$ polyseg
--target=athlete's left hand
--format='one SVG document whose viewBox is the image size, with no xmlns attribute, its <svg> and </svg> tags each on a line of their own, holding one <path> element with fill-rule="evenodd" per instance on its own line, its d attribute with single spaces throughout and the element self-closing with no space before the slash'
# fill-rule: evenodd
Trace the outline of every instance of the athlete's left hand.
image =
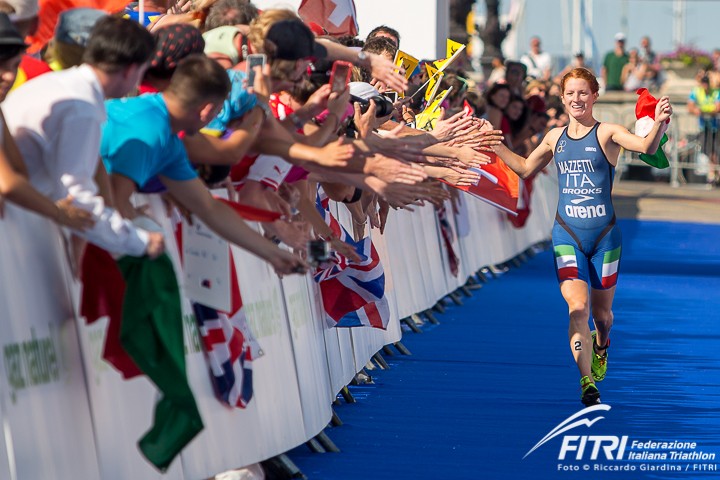
<svg viewBox="0 0 720 480">
<path fill-rule="evenodd" d="M 671 117 L 672 113 L 672 106 L 670 105 L 669 96 L 662 96 L 659 100 L 656 106 L 655 113 L 655 121 L 661 123 L 667 121 Z"/>
</svg>

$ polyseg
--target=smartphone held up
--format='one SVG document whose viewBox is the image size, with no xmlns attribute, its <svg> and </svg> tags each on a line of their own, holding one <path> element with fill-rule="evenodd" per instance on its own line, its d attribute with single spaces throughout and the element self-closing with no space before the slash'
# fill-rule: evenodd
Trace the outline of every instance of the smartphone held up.
<svg viewBox="0 0 720 480">
<path fill-rule="evenodd" d="M 261 68 L 265 65 L 266 61 L 266 54 L 251 54 L 247 56 L 246 65 L 247 87 L 252 88 L 254 84 L 255 80 L 255 73 L 256 75 L 255 67 L 259 66 Z"/>
<path fill-rule="evenodd" d="M 345 90 L 350 80 L 352 68 L 352 64 L 344 61 L 335 61 L 332 68 L 329 82 L 331 86 L 331 91 L 339 93 Z"/>
</svg>

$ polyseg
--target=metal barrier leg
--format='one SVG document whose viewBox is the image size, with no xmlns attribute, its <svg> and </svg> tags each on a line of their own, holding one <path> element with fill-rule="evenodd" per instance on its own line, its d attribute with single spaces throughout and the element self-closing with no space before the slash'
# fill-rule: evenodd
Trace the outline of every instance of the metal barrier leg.
<svg viewBox="0 0 720 480">
<path fill-rule="evenodd" d="M 440 324 L 440 323 L 436 318 L 432 312 L 431 310 L 427 310 L 423 312 L 423 314 L 428 321 L 433 324 Z"/>
<path fill-rule="evenodd" d="M 399 341 L 393 344 L 396 349 L 403 355 L 412 355 L 412 354 L 407 347 L 406 347 Z"/>
<path fill-rule="evenodd" d="M 333 408 L 332 411 L 332 415 L 331 420 L 330 422 L 333 427 L 338 427 L 343 425 L 343 423 L 339 416 L 337 414 Z"/>
<path fill-rule="evenodd" d="M 465 286 L 461 286 L 454 292 L 459 295 L 461 294 L 467 298 L 472 297 L 472 294 L 470 290 Z"/>
<path fill-rule="evenodd" d="M 260 462 L 268 479 L 292 479 L 307 480 L 307 478 L 286 454 L 282 454 L 262 462 Z"/>
<path fill-rule="evenodd" d="M 390 345 L 384 345 L 382 349 L 383 353 L 389 356 L 394 356 L 395 354 L 389 346 Z"/>
<path fill-rule="evenodd" d="M 458 306 L 463 306 L 463 303 L 459 295 L 455 292 L 452 292 L 448 294 L 448 297 Z"/>
<path fill-rule="evenodd" d="M 341 389 L 340 393 L 345 401 L 345 402 L 349 404 L 352 403 L 356 403 L 356 401 L 353 396 L 349 390 L 347 386 L 346 386 Z"/>
<path fill-rule="evenodd" d="M 446 309 L 444 303 L 445 302 L 436 302 L 436 303 L 432 308 L 435 312 L 440 313 L 445 313 Z"/>
<path fill-rule="evenodd" d="M 401 323 L 407 325 L 410 329 L 412 331 L 415 333 L 422 333 L 422 331 L 416 324 L 413 319 L 409 317 L 404 317 L 406 318 L 401 319 Z"/>
<path fill-rule="evenodd" d="M 326 452 L 339 453 L 340 450 L 329 437 L 324 431 L 318 434 L 315 438 L 316 440 L 322 447 Z"/>
<path fill-rule="evenodd" d="M 386 370 L 390 369 L 389 365 L 385 360 L 379 353 L 375 353 L 372 358 L 379 366 L 381 369 Z"/>
<path fill-rule="evenodd" d="M 317 438 L 311 438 L 305 443 L 308 448 L 309 448 L 311 452 L 316 453 L 326 453 L 326 451 L 320 443 L 315 439 Z"/>
</svg>

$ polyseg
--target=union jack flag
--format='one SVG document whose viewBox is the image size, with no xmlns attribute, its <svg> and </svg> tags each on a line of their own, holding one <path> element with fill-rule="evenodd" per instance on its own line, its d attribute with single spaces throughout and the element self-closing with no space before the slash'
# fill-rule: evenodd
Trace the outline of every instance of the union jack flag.
<svg viewBox="0 0 720 480">
<path fill-rule="evenodd" d="M 227 315 L 212 308 L 196 303 L 192 303 L 199 330 L 208 360 L 213 382 L 218 398 L 227 405 L 241 408 L 245 408 L 253 397 L 252 361 L 261 353 L 257 344 L 249 329 L 242 309 L 238 310 L 231 318 Z"/>
<path fill-rule="evenodd" d="M 316 270 L 314 278 L 320 287 L 327 323 L 332 326 L 343 327 L 371 326 L 375 328 L 386 329 L 390 318 L 388 303 L 384 294 L 385 288 L 384 270 L 370 236 L 365 237 L 357 241 L 348 233 L 332 215 L 328 209 L 329 199 L 319 188 L 316 204 L 318 210 L 332 230 L 342 241 L 354 247 L 361 258 L 361 262 L 355 262 L 335 252 L 332 260 L 321 266 Z"/>
</svg>

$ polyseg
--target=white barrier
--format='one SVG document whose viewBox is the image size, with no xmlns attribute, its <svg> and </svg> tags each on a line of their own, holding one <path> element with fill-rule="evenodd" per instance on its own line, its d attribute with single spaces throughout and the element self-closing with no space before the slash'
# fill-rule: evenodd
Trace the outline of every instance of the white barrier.
<svg viewBox="0 0 720 480">
<path fill-rule="evenodd" d="M 254 397 L 246 409 L 228 408 L 216 399 L 189 301 L 183 298 L 187 375 L 206 427 L 184 450 L 165 474 L 158 473 L 140 454 L 135 443 L 150 426 L 157 391 L 144 376 L 127 381 L 101 359 L 107 318 L 88 325 L 77 314 L 79 286 L 72 278 L 59 229 L 43 219 L 9 205 L 0 227 L 0 323 L 3 333 L 3 343 L 0 415 L 4 435 L 0 436 L 0 478 L 202 479 L 223 471 L 256 463 L 298 446 L 320 432 L 330 420 L 332 399 L 382 346 L 401 340 L 400 318 L 429 308 L 438 300 L 464 283 L 467 276 L 484 266 L 508 260 L 531 245 L 549 237 L 557 186 L 552 174 L 537 177 L 532 203 L 533 211 L 524 229 L 514 229 L 499 211 L 469 196 L 464 196 L 467 218 L 462 222 L 469 233 L 452 241 L 460 262 L 457 278 L 450 274 L 435 211 L 429 205 L 413 212 L 392 211 L 383 237 L 373 231 L 374 241 L 384 266 L 391 319 L 386 332 L 370 328 L 336 329 L 325 324 L 317 286 L 309 276 L 278 279 L 264 262 L 236 248 L 232 248 L 248 321 L 265 354 L 253 362 Z M 170 223 L 157 198 L 150 198 L 153 215 L 164 223 L 170 253 L 179 272 L 179 258 Z M 340 207 L 340 222 L 350 223 Z"/>
</svg>

